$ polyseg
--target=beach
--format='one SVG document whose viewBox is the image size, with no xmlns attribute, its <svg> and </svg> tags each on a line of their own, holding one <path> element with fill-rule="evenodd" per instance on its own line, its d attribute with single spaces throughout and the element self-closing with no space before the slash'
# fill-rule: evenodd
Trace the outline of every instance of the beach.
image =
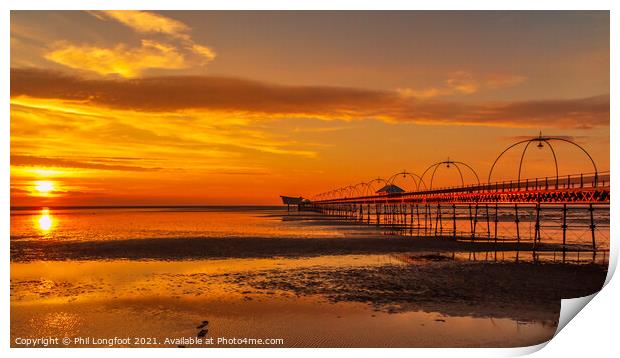
<svg viewBox="0 0 620 358">
<path fill-rule="evenodd" d="M 22 337 L 70 337 L 69 346 L 136 346 L 189 347 L 224 346 L 325 347 L 475 347 L 492 346 L 511 347 L 537 344 L 550 339 L 556 331 L 561 298 L 581 297 L 599 291 L 607 274 L 606 255 L 599 253 L 561 253 L 555 243 L 542 243 L 545 249 L 534 254 L 526 244 L 473 242 L 388 235 L 379 228 L 330 220 L 306 213 L 288 213 L 280 208 L 212 209 L 186 211 L 143 209 L 121 210 L 100 210 L 48 211 L 55 223 L 49 231 L 35 231 L 41 212 L 16 212 L 12 220 L 11 263 L 11 346 Z M 236 222 L 247 233 L 217 230 L 222 222 Z M 116 233 L 107 235 L 102 223 L 112 218 L 117 219 Z M 185 218 L 175 229 L 170 223 Z M 130 338 L 111 342 L 110 337 Z M 203 338 L 200 344 L 188 338 Z M 88 239 L 88 233 L 100 239 Z M 51 346 L 68 346 L 61 342 Z"/>
</svg>

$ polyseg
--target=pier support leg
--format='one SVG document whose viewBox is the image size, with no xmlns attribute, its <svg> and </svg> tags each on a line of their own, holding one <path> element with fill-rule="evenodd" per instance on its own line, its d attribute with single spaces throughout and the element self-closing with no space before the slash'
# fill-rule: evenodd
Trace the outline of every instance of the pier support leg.
<svg viewBox="0 0 620 358">
<path fill-rule="evenodd" d="M 595 232 L 596 224 L 595 226 L 594 216 L 593 211 L 594 213 L 594 208 L 592 204 L 589 205 L 590 217 L 590 225 L 592 241 L 592 249 L 594 253 L 596 250 Z"/>
<path fill-rule="evenodd" d="M 438 203 L 436 211 L 435 222 L 434 237 L 436 238 L 438 235 L 439 222 L 440 214 L 440 207 Z"/>
<path fill-rule="evenodd" d="M 473 242 L 475 239 L 476 230 L 478 218 L 478 203 L 476 203 L 475 208 L 475 212 L 473 220 L 472 240 Z"/>
<path fill-rule="evenodd" d="M 427 237 L 428 235 L 428 209 L 427 211 L 428 204 L 425 204 L 424 207 L 424 236 Z"/>
<path fill-rule="evenodd" d="M 497 232 L 498 230 L 498 205 L 496 202 L 495 206 L 495 210 L 494 227 L 494 240 L 496 244 L 497 242 L 498 236 Z"/>
<path fill-rule="evenodd" d="M 417 226 L 416 224 L 417 230 L 417 237 L 421 236 L 420 235 L 420 224 L 421 226 L 420 217 L 419 208 L 419 204 L 416 204 L 416 220 Z"/>
<path fill-rule="evenodd" d="M 515 211 L 515 220 L 516 228 L 517 242 L 519 245 L 520 241 L 520 236 L 519 223 L 518 206 L 517 204 L 514 205 Z"/>
<path fill-rule="evenodd" d="M 437 209 L 438 209 L 439 223 L 439 232 L 440 238 L 443 234 L 443 221 L 441 205 L 439 203 Z"/>
<path fill-rule="evenodd" d="M 410 205 L 410 213 L 411 217 L 410 230 L 410 235 L 413 236 L 414 218 L 414 210 L 413 205 Z"/>
<path fill-rule="evenodd" d="M 473 220 L 471 204 L 468 204 L 469 217 L 470 227 L 470 231 L 469 235 L 473 238 Z"/>
<path fill-rule="evenodd" d="M 563 210 L 562 208 L 563 214 L 563 219 L 561 229 L 562 227 L 562 240 L 563 246 L 562 250 L 563 254 L 563 262 L 565 262 L 566 254 L 566 236 L 567 226 L 566 222 L 567 218 L 567 204 L 563 204 Z"/>
<path fill-rule="evenodd" d="M 540 203 L 537 203 L 536 206 L 535 233 L 533 247 L 533 253 L 535 256 L 537 245 L 537 244 L 540 240 Z"/>
<path fill-rule="evenodd" d="M 490 224 L 489 209 L 488 204 L 485 204 L 487 224 L 487 241 L 490 242 Z"/>
<path fill-rule="evenodd" d="M 428 230 L 427 235 L 430 235 L 433 229 L 432 220 L 431 205 L 427 203 L 426 208 L 428 220 L 424 220 L 428 222 Z"/>
<path fill-rule="evenodd" d="M 454 204 L 452 204 L 453 228 L 453 238 L 456 239 L 457 230 L 456 227 L 456 205 Z"/>
</svg>

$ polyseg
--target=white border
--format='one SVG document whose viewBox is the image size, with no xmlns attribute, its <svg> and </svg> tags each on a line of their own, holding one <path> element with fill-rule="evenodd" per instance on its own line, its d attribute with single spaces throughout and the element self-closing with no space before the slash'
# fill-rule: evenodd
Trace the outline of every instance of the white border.
<svg viewBox="0 0 620 358">
<path fill-rule="evenodd" d="M 3 79 L 0 91 L 3 99 L 0 104 L 4 115 L 1 124 L 3 173 L 1 177 L 2 229 L 4 233 L 2 249 L 5 260 L 2 266 L 2 322 L 0 330 L 3 351 L 9 351 L 9 327 L 10 301 L 9 296 L 10 264 L 9 257 L 10 215 L 9 209 L 10 185 L 9 83 L 10 29 L 9 10 L 59 9 L 215 9 L 261 9 L 316 10 L 363 9 L 474 10 L 479 9 L 512 10 L 611 10 L 611 114 L 610 138 L 612 154 L 618 153 L 618 127 L 615 123 L 618 112 L 618 55 L 618 19 L 617 12 L 620 8 L 619 1 L 590 0 L 586 1 L 564 0 L 504 0 L 500 1 L 468 0 L 401 1 L 395 0 L 371 1 L 367 0 L 349 1 L 319 0 L 271 0 L 251 1 L 238 0 L 199 2 L 188 0 L 165 1 L 161 0 L 140 0 L 129 3 L 125 0 L 94 1 L 90 0 L 75 1 L 67 0 L 45 1 L 21 0 L 5 0 L 0 3 L 2 10 L 0 17 L 1 39 Z M 561 332 L 539 354 L 543 356 L 575 355 L 592 356 L 615 351 L 617 338 L 614 319 L 618 312 L 617 304 L 620 300 L 620 289 L 616 279 L 606 286 L 604 290 Z M 456 354 L 467 357 L 523 355 L 536 351 L 542 346 L 513 349 L 462 349 L 457 351 L 449 349 L 418 349 L 414 352 L 408 349 L 389 349 L 358 350 L 349 353 L 365 355 L 385 354 L 410 357 L 414 355 L 449 356 Z M 337 355 L 344 352 L 336 349 L 322 349 L 319 353 L 312 349 L 218 349 L 217 355 L 282 356 L 294 355 L 313 357 L 317 354 Z M 110 352 L 103 349 L 53 349 L 42 352 L 25 349 L 14 349 L 9 352 L 16 356 L 26 356 L 38 353 L 53 357 L 80 356 L 85 355 L 106 356 Z M 145 353 L 134 349 L 116 349 L 113 354 L 132 355 L 144 353 L 162 357 L 172 352 L 183 355 L 202 356 L 215 354 L 214 350 L 179 350 L 171 351 L 152 349 Z M 610 277 L 617 265 L 618 251 L 615 232 L 618 213 L 613 202 L 611 208 L 611 232 Z M 619 169 L 613 154 L 609 168 L 614 173 Z M 612 179 L 613 192 L 617 190 L 616 181 Z"/>
</svg>

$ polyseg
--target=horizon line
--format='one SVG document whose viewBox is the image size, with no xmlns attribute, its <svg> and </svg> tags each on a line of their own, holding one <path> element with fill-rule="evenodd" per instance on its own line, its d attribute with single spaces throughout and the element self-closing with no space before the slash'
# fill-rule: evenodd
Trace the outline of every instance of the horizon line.
<svg viewBox="0 0 620 358">
<path fill-rule="evenodd" d="M 284 205 L 272 205 L 247 204 L 245 205 L 51 205 L 42 205 L 20 206 L 10 206 L 10 210 L 46 209 L 86 209 L 91 208 L 95 209 L 116 208 L 201 208 L 232 207 L 287 207 Z"/>
</svg>

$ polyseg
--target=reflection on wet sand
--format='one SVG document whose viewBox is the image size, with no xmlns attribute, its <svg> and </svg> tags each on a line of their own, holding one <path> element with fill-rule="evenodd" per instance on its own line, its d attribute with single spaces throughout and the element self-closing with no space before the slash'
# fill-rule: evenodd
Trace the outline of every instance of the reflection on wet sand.
<svg viewBox="0 0 620 358">
<path fill-rule="evenodd" d="M 301 298 L 289 299 L 278 297 L 267 297 L 244 301 L 183 297 L 177 298 L 111 299 L 95 302 L 74 302 L 70 304 L 19 306 L 12 310 L 11 323 L 14 327 L 11 338 L 26 334 L 33 336 L 56 336 L 60 333 L 69 337 L 83 336 L 106 337 L 113 335 L 135 337 L 155 337 L 161 345 L 166 337 L 197 337 L 198 327 L 205 320 L 209 321 L 208 337 L 282 338 L 284 343 L 275 347 L 401 347 L 464 346 L 468 347 L 489 346 L 504 347 L 537 344 L 549 339 L 555 331 L 555 324 L 551 322 L 521 322 L 509 319 L 493 318 L 449 317 L 438 313 L 410 312 L 391 314 L 369 310 L 365 305 L 353 303 L 340 303 L 330 304 L 311 299 Z"/>
<path fill-rule="evenodd" d="M 390 346 L 431 346 L 435 345 L 464 346 L 493 345 L 509 346 L 542 342 L 552 336 L 558 319 L 560 298 L 580 296 L 596 290 L 604 278 L 604 269 L 597 265 L 574 265 L 519 263 L 491 263 L 438 259 L 441 255 L 371 255 L 329 256 L 301 259 L 239 259 L 165 262 L 159 261 L 67 262 L 13 263 L 11 280 L 12 334 L 18 335 L 32 329 L 33 321 L 42 310 L 50 323 L 45 328 L 46 333 L 62 330 L 52 322 L 74 319 L 78 335 L 91 335 L 121 329 L 137 332 L 141 328 L 131 322 L 124 322 L 123 327 L 95 325 L 89 320 L 118 324 L 107 315 L 131 315 L 157 316 L 155 322 L 173 320 L 180 331 L 188 330 L 202 318 L 212 321 L 210 331 L 233 335 L 244 331 L 250 336 L 282 334 L 290 346 Z M 386 340 L 366 340 L 355 334 L 338 332 L 340 341 L 334 342 L 328 331 L 317 331 L 308 337 L 308 327 L 320 324 L 316 315 L 335 321 L 342 330 L 360 333 L 359 326 L 380 326 Z M 448 342 L 438 342 L 435 330 L 428 327 L 441 327 L 443 334 L 454 338 Z M 171 335 L 169 326 L 162 326 L 159 333 L 155 327 L 150 328 L 157 337 Z M 94 307 L 109 307 L 110 311 L 101 311 L 96 315 L 87 312 Z M 584 279 L 580 282 L 572 281 L 576 271 Z M 496 324 L 504 328 L 494 331 Z M 466 333 L 471 328 L 477 333 Z M 405 336 L 401 329 L 411 333 Z"/>
<path fill-rule="evenodd" d="M 12 336 L 27 334 L 106 336 L 110 334 L 148 334 L 162 338 L 169 336 L 196 336 L 196 327 L 202 320 L 209 320 L 209 335 L 215 336 L 283 337 L 287 346 L 485 346 L 489 345 L 510 346 L 540 343 L 553 335 L 559 308 L 544 302 L 511 305 L 510 300 L 517 298 L 498 294 L 504 287 L 484 293 L 494 298 L 484 300 L 471 296 L 475 290 L 463 291 L 464 277 L 454 273 L 464 269 L 467 277 L 474 269 L 461 266 L 446 270 L 423 258 L 413 265 L 385 255 L 361 255 L 290 259 L 259 259 L 210 260 L 189 262 L 133 261 L 96 262 L 46 262 L 39 265 L 13 263 L 11 276 Z M 432 277 L 429 272 L 444 272 Z"/>
</svg>

